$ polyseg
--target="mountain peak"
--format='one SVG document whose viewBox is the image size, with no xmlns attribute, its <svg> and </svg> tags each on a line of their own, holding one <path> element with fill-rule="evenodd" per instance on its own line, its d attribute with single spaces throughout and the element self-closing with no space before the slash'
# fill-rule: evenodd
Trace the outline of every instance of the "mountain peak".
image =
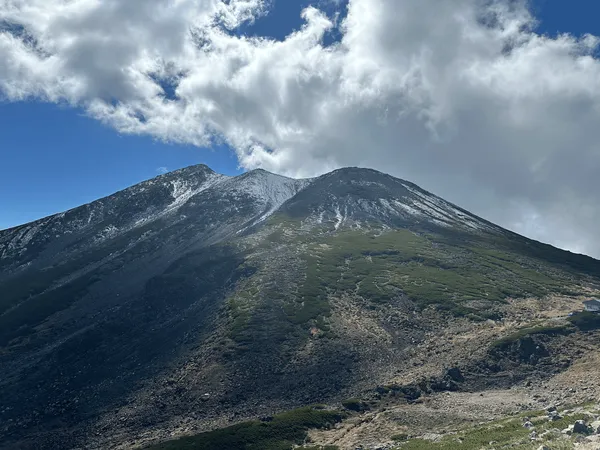
<svg viewBox="0 0 600 450">
<path fill-rule="evenodd" d="M 223 188 L 231 189 L 237 192 L 241 195 L 247 195 L 261 202 L 265 205 L 265 209 L 261 215 L 257 223 L 263 220 L 274 212 L 284 203 L 310 184 L 310 180 L 289 178 L 285 176 L 272 173 L 262 169 L 255 169 L 230 179 Z"/>
<path fill-rule="evenodd" d="M 342 167 L 334 170 L 323 175 L 345 175 L 358 176 L 363 175 L 390 176 L 375 169 L 365 167 L 353 166 L 345 166 L 347 167 Z"/>
<path fill-rule="evenodd" d="M 372 169 L 353 167 L 336 169 L 313 180 L 306 188 L 283 205 L 282 211 L 294 217 L 303 218 L 313 223 L 330 223 L 337 229 L 341 226 L 360 227 L 369 224 L 373 225 L 378 224 L 389 227 L 414 228 L 449 228 L 477 233 L 482 231 L 497 232 L 499 228 L 418 187 L 413 184 Z"/>
<path fill-rule="evenodd" d="M 188 166 L 161 174 L 154 178 L 167 178 L 187 176 L 198 175 L 209 175 L 217 173 L 208 166 L 209 165 L 203 164 L 198 164 L 194 165 Z"/>
</svg>

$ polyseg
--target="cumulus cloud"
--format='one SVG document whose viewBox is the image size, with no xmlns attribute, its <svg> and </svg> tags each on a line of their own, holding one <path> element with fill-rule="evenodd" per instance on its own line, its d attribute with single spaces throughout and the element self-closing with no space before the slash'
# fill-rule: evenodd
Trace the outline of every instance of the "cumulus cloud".
<svg viewBox="0 0 600 450">
<path fill-rule="evenodd" d="M 313 175 L 344 165 L 370 166 L 417 183 L 454 202 L 510 229 L 570 249 L 600 256 L 597 232 L 600 216 L 600 62 L 594 57 L 599 42 L 597 37 L 545 36 L 535 33 L 536 20 L 522 0 L 349 0 L 342 21 L 313 6 L 302 11 L 303 27 L 282 40 L 242 36 L 234 30 L 268 12 L 269 3 L 258 0 L 64 0 L 5 0 L 0 6 L 0 95 L 10 101 L 30 99 L 67 103 L 85 108 L 89 114 L 123 132 L 145 134 L 169 141 L 208 147 L 217 138 L 235 148 L 242 167 L 259 167 L 296 176 Z M 324 37 L 335 30 L 341 39 L 325 46 Z"/>
</svg>

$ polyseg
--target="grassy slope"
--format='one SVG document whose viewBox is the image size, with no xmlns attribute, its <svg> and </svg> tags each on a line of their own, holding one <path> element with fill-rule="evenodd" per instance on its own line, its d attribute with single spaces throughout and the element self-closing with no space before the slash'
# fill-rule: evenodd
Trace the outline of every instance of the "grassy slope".
<svg viewBox="0 0 600 450">
<path fill-rule="evenodd" d="M 301 233 L 297 223 L 279 218 L 274 224 L 273 231 L 267 241 L 272 247 L 281 246 L 288 251 L 298 252 L 303 263 L 304 279 L 299 282 L 298 291 L 286 301 L 283 307 L 288 320 L 296 325 L 311 324 L 326 326 L 326 319 L 330 313 L 329 296 L 345 293 L 356 293 L 375 305 L 402 295 L 413 301 L 417 309 L 432 306 L 459 316 L 467 316 L 476 320 L 496 317 L 493 304 L 503 303 L 507 298 L 540 297 L 554 293 L 574 294 L 580 292 L 580 273 L 566 265 L 545 261 L 539 257 L 539 251 L 524 253 L 511 242 L 480 238 L 468 240 L 431 233 L 416 233 L 402 229 L 381 232 L 356 230 L 347 230 L 336 233 Z M 249 321 L 251 314 L 251 302 L 237 300 L 232 303 L 237 334 Z M 251 289 L 242 296 L 247 300 L 253 296 Z"/>
<path fill-rule="evenodd" d="M 408 450 L 478 450 L 484 448 L 510 448 L 516 450 L 535 450 L 545 443 L 554 449 L 573 449 L 573 438 L 552 430 L 561 430 L 571 425 L 577 420 L 581 419 L 589 421 L 592 416 L 586 413 L 572 413 L 556 421 L 548 420 L 544 413 L 539 411 L 526 413 L 519 416 L 476 426 L 447 435 L 437 442 L 424 439 L 412 439 L 398 446 L 397 449 Z M 530 439 L 531 430 L 523 426 L 525 416 L 530 416 L 539 439 L 534 441 Z"/>
<path fill-rule="evenodd" d="M 412 302 L 416 311 L 430 307 L 477 321 L 500 318 L 501 308 L 508 298 L 543 297 L 550 294 L 581 294 L 588 280 L 595 272 L 598 261 L 566 252 L 512 235 L 468 235 L 440 229 L 411 231 L 407 229 L 341 229 L 335 232 L 319 227 L 303 228 L 300 221 L 281 214 L 269 219 L 265 233 L 255 249 L 266 256 L 253 278 L 246 280 L 228 300 L 232 349 L 251 350 L 269 324 L 269 339 L 280 342 L 289 341 L 291 336 L 306 340 L 308 328 L 315 327 L 322 338 L 336 337 L 330 332 L 331 310 L 330 298 L 348 294 L 362 296 L 373 309 L 402 297 Z M 294 272 L 294 286 L 282 285 L 277 279 L 267 288 L 264 281 L 275 272 Z M 280 266 L 268 261 L 275 254 L 294 254 L 294 267 Z"/>
<path fill-rule="evenodd" d="M 149 447 L 149 450 L 182 450 L 186 449 L 203 450 L 289 450 L 295 445 L 303 443 L 309 429 L 316 429 L 329 427 L 343 419 L 344 414 L 338 411 L 323 410 L 319 407 L 306 407 L 274 416 L 271 421 L 264 422 L 258 421 L 245 422 L 229 427 L 171 441 Z"/>
</svg>

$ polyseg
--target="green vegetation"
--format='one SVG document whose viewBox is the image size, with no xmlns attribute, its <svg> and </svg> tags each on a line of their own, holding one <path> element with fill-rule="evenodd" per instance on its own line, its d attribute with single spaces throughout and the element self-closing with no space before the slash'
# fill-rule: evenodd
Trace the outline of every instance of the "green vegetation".
<svg viewBox="0 0 600 450">
<path fill-rule="evenodd" d="M 325 229 L 303 228 L 300 220 L 279 214 L 268 219 L 264 238 L 257 249 L 269 257 L 270 252 L 286 253 L 284 260 L 295 264 L 285 269 L 288 281 L 284 288 L 273 275 L 271 266 L 257 267 L 256 275 L 244 282 L 227 301 L 227 311 L 230 321 L 229 342 L 225 343 L 227 354 L 234 350 L 255 352 L 267 346 L 275 351 L 293 351 L 297 343 L 312 337 L 317 339 L 333 337 L 330 299 L 350 295 L 362 296 L 368 303 L 367 308 L 376 309 L 402 298 L 410 300 L 416 309 L 432 308 L 451 315 L 477 321 L 499 319 L 507 299 L 531 296 L 540 298 L 552 293 L 567 293 L 578 289 L 574 276 L 567 268 L 546 263 L 534 252 L 527 253 L 523 248 L 511 247 L 509 238 L 501 236 L 484 237 L 443 231 L 424 230 L 417 232 L 406 229 L 371 230 L 341 229 L 333 233 Z M 567 325 L 522 330 L 497 342 L 495 346 L 502 347 L 527 335 L 567 333 L 574 329 Z"/>
<path fill-rule="evenodd" d="M 396 434 L 391 436 L 391 439 L 394 441 L 400 442 L 408 440 L 409 436 L 405 433 L 399 433 L 401 434 Z"/>
<path fill-rule="evenodd" d="M 143 226 L 131 232 L 112 240 L 100 248 L 95 248 L 78 255 L 77 257 L 37 271 L 33 274 L 28 272 L 2 282 L 2 292 L 0 296 L 0 346 L 8 344 L 12 339 L 33 333 L 33 328 L 43 322 L 52 315 L 69 307 L 84 296 L 92 285 L 102 279 L 105 271 L 117 270 L 127 263 L 128 258 L 134 259 L 138 253 L 143 253 L 145 242 L 137 240 L 149 230 L 148 226 Z M 78 277 L 72 277 L 83 269 L 99 262 L 112 254 L 112 260 L 100 268 L 88 273 L 83 273 Z M 118 255 L 127 248 L 130 250 L 123 255 Z"/>
<path fill-rule="evenodd" d="M 289 450 L 305 441 L 309 429 L 316 429 L 327 428 L 340 421 L 344 418 L 344 414 L 338 411 L 331 411 L 309 407 L 299 409 L 277 415 L 269 422 L 252 421 L 238 424 L 233 426 L 167 442 L 150 447 L 153 450 L 183 450 L 188 449 L 205 450 Z M 334 450 L 336 447 L 325 447 L 324 450 Z"/>
<path fill-rule="evenodd" d="M 592 330 L 600 328 L 600 314 L 590 312 L 586 311 L 582 311 L 568 318 L 569 322 L 581 330 L 586 331 Z"/>
<path fill-rule="evenodd" d="M 28 272 L 2 282 L 2 293 L 0 297 L 0 314 L 28 299 L 51 289 L 59 280 L 67 278 L 93 263 L 97 263 L 107 256 L 116 254 L 131 246 L 135 242 L 150 228 L 144 226 L 111 241 L 101 248 L 96 248 L 81 254 L 74 259 L 65 261 L 44 269 L 35 271 L 35 276 Z M 77 247 L 78 242 L 71 245 Z M 129 253 L 133 254 L 136 252 L 130 250 Z"/>
<path fill-rule="evenodd" d="M 540 326 L 529 327 L 520 329 L 513 333 L 498 340 L 494 341 L 491 345 L 492 348 L 504 348 L 509 346 L 521 339 L 529 336 L 538 335 L 551 335 L 564 334 L 573 331 L 568 325 L 555 325 L 551 326 L 545 325 L 538 325 Z"/>
<path fill-rule="evenodd" d="M 285 305 L 284 310 L 287 316 L 288 320 L 295 324 L 303 324 L 330 315 L 330 306 L 328 301 L 328 297 L 331 287 L 328 283 L 328 279 L 322 277 L 322 271 L 327 269 L 327 262 L 324 262 L 319 255 L 307 255 L 305 260 L 306 266 L 306 280 L 300 289 L 299 294 L 295 303 L 289 303 Z"/>
<path fill-rule="evenodd" d="M 479 450 L 485 448 L 490 448 L 490 443 L 493 442 L 492 448 L 508 448 L 522 450 L 536 450 L 542 442 L 538 441 L 532 442 L 529 437 L 530 430 L 524 427 L 522 417 L 511 418 L 511 419 L 498 421 L 474 427 L 444 436 L 441 440 L 436 442 L 423 439 L 411 439 L 397 448 L 404 450 Z M 565 428 L 577 420 L 589 418 L 586 414 L 575 414 L 563 418 L 557 421 L 549 421 L 544 417 L 532 418 L 536 431 L 539 435 L 547 431 Z M 549 434 L 546 439 L 552 440 L 553 436 Z M 551 448 L 564 448 L 553 446 Z M 557 436 L 560 440 L 563 436 Z"/>
<path fill-rule="evenodd" d="M 331 311 L 330 298 L 349 294 L 360 296 L 369 302 L 368 308 L 374 309 L 403 297 L 412 301 L 416 309 L 433 308 L 457 317 L 465 317 L 471 320 L 499 319 L 507 298 L 534 296 L 539 298 L 552 293 L 569 293 L 576 290 L 576 280 L 570 269 L 543 261 L 538 253 L 510 245 L 510 238 L 502 236 L 481 237 L 458 233 L 427 230 L 418 233 L 407 229 L 379 230 L 359 230 L 341 229 L 333 233 L 317 228 L 304 229 L 300 220 L 281 214 L 269 218 L 265 237 L 257 248 L 268 252 L 288 252 L 298 264 L 290 268 L 295 278 L 283 289 L 271 275 L 272 267 L 258 268 L 258 273 L 237 289 L 227 302 L 227 312 L 230 319 L 229 350 L 254 351 L 258 345 L 291 350 L 290 341 L 307 339 L 312 334 L 314 338 L 331 338 L 334 332 L 330 329 Z M 497 342 L 499 348 L 527 335 L 567 333 L 573 328 L 556 326 L 522 330 Z"/>
<path fill-rule="evenodd" d="M 367 404 L 359 399 L 355 398 L 351 398 L 342 402 L 342 404 L 346 409 L 358 412 L 366 410 L 370 409 L 369 408 Z"/>
<path fill-rule="evenodd" d="M 339 447 L 331 445 L 327 445 L 323 446 L 315 445 L 317 446 L 307 446 L 299 447 L 299 449 L 304 450 L 339 450 Z"/>
<path fill-rule="evenodd" d="M 230 330 L 230 337 L 239 344 L 243 344 L 252 338 L 247 334 L 247 328 L 252 316 L 253 299 L 258 293 L 258 289 L 253 289 L 252 288 L 240 291 L 240 292 L 229 299 L 228 298 L 227 305 L 228 312 L 232 320 L 232 324 Z"/>
<path fill-rule="evenodd" d="M 585 420 L 589 421 L 590 417 L 588 414 L 583 413 L 574 414 L 565 416 L 558 420 L 549 422 L 545 422 L 540 426 L 534 421 L 536 428 L 540 428 L 543 432 L 544 431 L 555 428 L 561 430 L 573 424 L 578 420 Z"/>
<path fill-rule="evenodd" d="M 495 349 L 500 349 L 505 348 L 522 339 L 530 336 L 539 335 L 556 335 L 574 332 L 576 327 L 583 331 L 588 331 L 600 328 L 600 315 L 584 311 L 576 314 L 567 319 L 570 324 L 548 325 L 537 325 L 520 329 L 509 335 L 495 341 L 491 344 L 490 348 Z"/>
<path fill-rule="evenodd" d="M 327 296 L 344 292 L 354 292 L 376 305 L 387 302 L 401 294 L 408 296 L 420 308 L 432 306 L 458 316 L 465 316 L 475 320 L 498 318 L 498 313 L 486 306 L 485 310 L 469 305 L 469 302 L 503 303 L 507 297 L 543 296 L 555 292 L 569 292 L 572 283 L 568 275 L 541 263 L 507 251 L 475 246 L 473 242 L 455 242 L 444 237 L 428 233 L 417 234 L 405 229 L 396 229 L 376 234 L 353 230 L 342 231 L 333 235 L 327 234 L 313 238 L 303 234 L 295 236 L 297 240 L 307 245 L 303 255 L 306 266 L 306 278 L 300 290 L 296 304 L 287 305 L 286 312 L 289 320 L 296 324 L 302 324 L 331 314 Z"/>
<path fill-rule="evenodd" d="M 513 419 L 502 422 L 475 428 L 452 435 L 445 436 L 438 442 L 422 439 L 415 439 L 409 441 L 401 447 L 404 450 L 452 450 L 456 449 L 467 450 L 478 450 L 487 446 L 493 441 L 500 447 L 511 443 L 517 440 L 527 439 L 530 430 L 523 427 L 521 420 Z"/>
</svg>

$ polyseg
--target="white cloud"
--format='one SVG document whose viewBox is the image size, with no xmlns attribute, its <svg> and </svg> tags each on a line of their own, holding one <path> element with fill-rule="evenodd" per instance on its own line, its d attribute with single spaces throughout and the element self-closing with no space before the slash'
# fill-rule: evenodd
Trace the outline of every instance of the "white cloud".
<svg viewBox="0 0 600 450">
<path fill-rule="evenodd" d="M 36 98 L 82 106 L 93 116 L 124 132 L 148 134 L 161 139 L 204 146 L 216 135 L 235 148 L 243 167 L 260 167 L 293 175 L 311 175 L 344 165 L 367 165 L 410 180 L 506 227 L 561 246 L 600 256 L 597 231 L 600 220 L 600 62 L 592 56 L 598 44 L 597 37 L 541 36 L 532 31 L 535 21 L 523 0 L 349 0 L 347 18 L 340 23 L 311 6 L 303 12 L 304 27 L 281 41 L 236 36 L 227 31 L 264 13 L 267 3 L 259 0 L 69 0 L 7 0 L 0 3 L 0 23 L 12 31 L 0 33 L 0 93 L 9 100 Z M 335 26 L 343 36 L 338 44 L 324 48 L 321 38 Z"/>
<path fill-rule="evenodd" d="M 160 175 L 161 175 L 165 174 L 169 172 L 168 168 L 164 166 L 163 166 L 156 168 L 156 173 Z"/>
</svg>

